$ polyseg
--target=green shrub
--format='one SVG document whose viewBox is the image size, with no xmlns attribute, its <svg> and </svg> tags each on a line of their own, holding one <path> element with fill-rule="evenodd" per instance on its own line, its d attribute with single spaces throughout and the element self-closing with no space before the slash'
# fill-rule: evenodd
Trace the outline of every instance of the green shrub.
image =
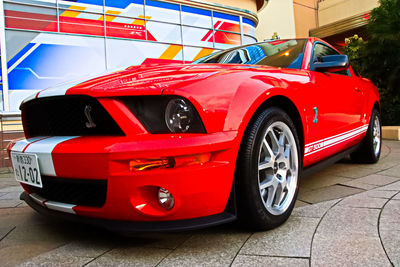
<svg viewBox="0 0 400 267">
<path fill-rule="evenodd" d="M 380 90 L 383 125 L 400 125 L 400 0 L 380 0 L 380 6 L 372 10 L 370 20 L 367 29 L 369 36 L 368 42 L 364 42 L 354 37 L 348 38 L 347 44 L 345 50 L 356 69 L 360 72 L 362 76 L 369 78 Z"/>
</svg>

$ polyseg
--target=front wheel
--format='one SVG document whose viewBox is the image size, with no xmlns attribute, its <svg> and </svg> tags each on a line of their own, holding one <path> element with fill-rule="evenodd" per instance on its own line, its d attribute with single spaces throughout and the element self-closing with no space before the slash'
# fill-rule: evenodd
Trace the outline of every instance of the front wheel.
<svg viewBox="0 0 400 267">
<path fill-rule="evenodd" d="M 254 122 L 246 132 L 244 136 L 238 159 L 238 170 L 237 183 L 238 195 L 239 219 L 252 229 L 263 230 L 274 228 L 285 222 L 292 212 L 297 197 L 298 187 L 298 182 L 301 169 L 301 161 L 299 143 L 298 137 L 293 123 L 289 116 L 282 110 L 278 108 L 269 108 L 257 116 Z"/>
<path fill-rule="evenodd" d="M 379 110 L 375 109 L 372 112 L 368 129 L 365 137 L 361 144 L 360 148 L 358 150 L 351 154 L 351 158 L 354 162 L 359 163 L 375 163 L 379 160 L 381 152 L 382 139 L 381 130 L 381 122 Z"/>
</svg>

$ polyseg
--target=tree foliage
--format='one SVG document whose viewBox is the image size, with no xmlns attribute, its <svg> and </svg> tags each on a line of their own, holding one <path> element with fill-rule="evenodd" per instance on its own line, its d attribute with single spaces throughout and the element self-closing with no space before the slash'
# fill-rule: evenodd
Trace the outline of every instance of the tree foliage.
<svg viewBox="0 0 400 267">
<path fill-rule="evenodd" d="M 386 125 L 400 125 L 400 0 L 380 0 L 380 6 L 372 10 L 369 23 L 367 29 L 369 36 L 368 42 L 357 40 L 353 37 L 349 39 L 345 49 L 356 68 L 362 75 L 368 78 L 380 89 L 383 123 Z"/>
</svg>

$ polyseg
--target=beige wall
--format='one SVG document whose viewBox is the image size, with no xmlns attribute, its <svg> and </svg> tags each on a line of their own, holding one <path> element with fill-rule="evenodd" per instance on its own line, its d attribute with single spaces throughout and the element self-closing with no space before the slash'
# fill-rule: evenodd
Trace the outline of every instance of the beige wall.
<svg viewBox="0 0 400 267">
<path fill-rule="evenodd" d="M 293 0 L 293 4 L 294 12 L 295 23 L 296 37 L 309 37 L 309 30 L 317 27 L 317 0 Z"/>
<path fill-rule="evenodd" d="M 319 3 L 318 19 L 319 17 L 319 26 L 321 26 L 335 22 L 352 16 L 360 14 L 364 12 L 368 12 L 379 5 L 379 0 L 325 0 Z"/>
<path fill-rule="evenodd" d="M 296 37 L 295 21 L 294 16 L 293 4 L 293 0 L 270 0 L 267 6 L 258 13 L 259 23 L 257 27 L 257 37 L 259 41 L 263 41 L 265 39 L 270 39 L 275 31 L 282 39 L 287 38 L 292 38 Z"/>
</svg>

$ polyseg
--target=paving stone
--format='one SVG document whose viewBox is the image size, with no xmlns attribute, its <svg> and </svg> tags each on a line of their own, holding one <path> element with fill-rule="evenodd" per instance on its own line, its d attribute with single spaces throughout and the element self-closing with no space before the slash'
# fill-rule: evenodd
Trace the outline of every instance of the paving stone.
<svg viewBox="0 0 400 267">
<path fill-rule="evenodd" d="M 298 199 L 307 202 L 312 203 L 316 203 L 325 201 L 330 200 L 342 198 L 351 195 L 362 192 L 364 190 L 338 185 L 332 185 L 334 186 L 330 186 L 315 190 L 305 192 L 301 190 L 300 189 Z"/>
<path fill-rule="evenodd" d="M 338 206 L 342 206 L 360 208 L 375 208 L 379 209 L 383 207 L 386 203 L 389 200 L 382 198 L 374 198 L 365 196 L 355 195 L 354 196 L 350 196 L 341 201 L 338 205 Z"/>
<path fill-rule="evenodd" d="M 400 178 L 400 165 L 393 167 L 384 171 L 378 173 L 378 174 L 387 176 L 391 176 Z"/>
<path fill-rule="evenodd" d="M 381 245 L 379 237 L 374 237 L 362 235 L 349 234 L 345 235 L 339 234 L 329 234 L 322 232 L 315 235 L 312 248 L 311 262 L 311 266 L 387 266 L 391 266 L 390 262 L 389 262 Z"/>
<path fill-rule="evenodd" d="M 139 244 L 143 247 L 156 248 L 172 249 L 176 249 L 180 245 L 182 244 L 194 234 L 192 233 L 146 233 L 142 234 L 136 234 L 128 239 L 123 241 L 123 245 L 127 246 L 135 244 Z"/>
<path fill-rule="evenodd" d="M 400 231 L 400 200 L 390 200 L 385 206 L 382 211 L 380 218 L 379 229 L 382 231 Z"/>
<path fill-rule="evenodd" d="M 299 258 L 272 257 L 264 256 L 242 255 L 238 255 L 234 261 L 232 265 L 233 267 L 238 266 L 236 267 L 243 266 L 245 267 L 262 266 L 287 267 L 288 266 L 304 267 L 308 267 L 309 265 L 309 259 Z"/>
<path fill-rule="evenodd" d="M 4 267 L 13 266 L 20 264 L 41 254 L 54 249 L 62 244 L 55 242 L 50 243 L 46 242 L 37 241 L 35 242 L 21 242 L 18 244 L 9 245 L 5 246 L 0 241 L 0 266 Z"/>
<path fill-rule="evenodd" d="M 19 200 L 19 197 L 22 191 L 22 190 L 20 191 L 8 192 L 1 196 L 0 195 L 0 200 Z"/>
<path fill-rule="evenodd" d="M 397 192 L 398 191 L 394 191 L 382 190 L 379 188 L 378 188 L 358 194 L 360 195 L 364 195 L 368 197 L 377 198 L 382 198 L 389 199 L 393 197 Z"/>
<path fill-rule="evenodd" d="M 386 157 L 386 156 L 390 154 L 391 150 L 390 149 L 387 145 L 383 144 L 382 143 L 381 152 L 381 159 Z"/>
<path fill-rule="evenodd" d="M 398 193 L 392 198 L 396 200 L 400 200 L 400 193 Z"/>
<path fill-rule="evenodd" d="M 391 231 L 386 230 L 382 230 L 381 232 L 380 230 L 380 237 L 383 245 L 388 256 L 390 260 L 394 266 L 400 266 L 400 230 L 389 230 Z"/>
<path fill-rule="evenodd" d="M 5 245 L 14 244 L 26 243 L 39 241 L 49 243 L 65 243 L 70 242 L 72 238 L 76 237 L 76 235 L 72 229 L 65 228 L 63 224 L 35 224 L 29 225 L 19 225 L 0 243 L 4 243 Z"/>
<path fill-rule="evenodd" d="M 235 256 L 251 234 L 246 232 L 242 233 L 237 231 L 227 232 L 211 231 L 204 233 L 195 234 L 164 259 L 159 266 L 229 266 L 232 262 Z"/>
<path fill-rule="evenodd" d="M 23 202 L 15 207 L 21 208 L 24 207 L 29 207 L 27 203 L 26 205 L 26 202 L 22 201 Z"/>
<path fill-rule="evenodd" d="M 340 234 L 372 236 L 373 237 L 377 237 L 378 235 L 377 227 L 380 210 L 378 209 L 355 208 L 340 206 L 340 202 L 338 205 L 329 210 L 327 214 L 325 215 L 318 228 L 317 233 L 323 234 L 338 235 Z"/>
<path fill-rule="evenodd" d="M 307 203 L 300 200 L 296 200 L 295 204 L 295 208 L 297 208 L 310 205 L 310 204 Z"/>
<path fill-rule="evenodd" d="M 365 190 L 370 190 L 375 188 L 379 186 L 364 183 L 361 181 L 359 180 L 363 178 L 358 178 L 360 179 L 355 179 L 351 181 L 342 183 L 340 184 L 343 185 L 353 187 Z"/>
<path fill-rule="evenodd" d="M 386 170 L 396 166 L 399 164 L 400 157 L 396 155 L 392 154 L 389 154 L 387 157 L 383 158 L 380 159 L 377 163 L 373 164 L 366 164 L 360 165 L 364 168 L 372 170 L 373 172 L 377 172 Z"/>
<path fill-rule="evenodd" d="M 112 249 L 116 245 L 112 243 L 114 242 L 109 242 L 107 237 L 103 242 L 98 242 L 98 240 L 89 239 L 85 240 L 76 241 L 69 243 L 54 250 L 50 252 L 57 255 L 65 255 L 65 257 L 78 257 L 91 258 L 95 258 L 99 256 Z"/>
<path fill-rule="evenodd" d="M 312 176 L 303 178 L 300 181 L 300 186 L 303 189 L 309 190 L 313 190 L 333 185 L 350 181 L 352 181 L 352 179 L 326 174 L 317 174 Z"/>
<path fill-rule="evenodd" d="M 61 266 L 72 267 L 76 266 L 79 267 L 84 265 L 88 263 L 92 260 L 94 260 L 92 258 L 80 257 L 70 255 L 66 255 L 62 253 L 56 253 L 52 251 L 46 253 L 44 253 L 18 265 L 17 266 L 23 267 L 30 266 L 34 267 L 39 266 L 50 266 L 48 267 L 57 266 Z"/>
<path fill-rule="evenodd" d="M 10 233 L 10 231 L 14 229 L 15 228 L 11 226 L 5 227 L 1 226 L 0 229 L 0 241 L 4 238 L 5 238 L 6 235 Z"/>
<path fill-rule="evenodd" d="M 383 190 L 396 191 L 400 191 L 400 182 L 394 182 L 394 183 L 384 186 L 383 186 L 378 189 Z"/>
<path fill-rule="evenodd" d="M 148 266 L 155 266 L 165 257 L 172 251 L 168 249 L 145 248 L 137 247 L 130 248 L 114 249 L 113 250 L 94 260 L 85 266 Z"/>
<path fill-rule="evenodd" d="M 21 204 L 22 202 L 21 200 L 13 199 L 3 199 L 5 200 L 0 200 L 0 208 L 13 208 Z"/>
<path fill-rule="evenodd" d="M 255 255 L 277 256 L 300 257 L 309 257 L 312 237 L 315 230 L 318 224 L 319 220 L 318 218 L 297 217 L 292 216 L 286 223 L 276 229 L 265 232 L 261 232 L 253 234 L 240 251 L 240 254 Z"/>
<path fill-rule="evenodd" d="M 19 208 L 1 208 L 0 211 L 0 225 L 5 227 L 6 226 L 14 226 L 25 225 L 29 224 L 30 225 L 48 223 L 49 221 L 46 217 L 39 214 L 33 210 L 29 207 L 23 207 Z"/>
<path fill-rule="evenodd" d="M 350 162 L 352 161 L 348 161 L 344 160 L 344 162 L 339 162 L 323 170 L 321 173 L 325 175 L 327 174 L 336 176 L 340 176 L 341 173 L 351 171 L 349 170 L 354 170 L 355 166 L 355 165 Z"/>
<path fill-rule="evenodd" d="M 320 218 L 334 205 L 341 200 L 337 199 L 339 200 L 333 200 L 319 203 L 301 207 L 299 208 L 295 208 L 293 211 L 291 216 L 304 217 Z"/>
<path fill-rule="evenodd" d="M 367 176 L 371 174 L 371 169 L 359 166 L 361 167 L 358 167 L 358 166 L 351 164 L 352 167 L 348 169 L 343 171 L 339 171 L 335 172 L 335 174 L 342 177 L 353 178 L 358 178 Z"/>
<path fill-rule="evenodd" d="M 382 186 L 393 183 L 394 182 L 400 180 L 400 178 L 396 177 L 386 176 L 377 174 L 373 174 L 362 178 L 357 179 L 357 181 L 361 183 L 374 185 L 378 186 Z"/>
<path fill-rule="evenodd" d="M 16 182 L 6 180 L 4 181 L 0 180 L 0 190 L 10 187 L 18 186 L 18 183 Z"/>
<path fill-rule="evenodd" d="M 18 185 L 19 186 L 14 186 L 2 188 L 1 187 L 0 192 L 8 192 L 6 193 L 13 192 L 21 192 L 23 191 L 22 187 Z"/>
</svg>

